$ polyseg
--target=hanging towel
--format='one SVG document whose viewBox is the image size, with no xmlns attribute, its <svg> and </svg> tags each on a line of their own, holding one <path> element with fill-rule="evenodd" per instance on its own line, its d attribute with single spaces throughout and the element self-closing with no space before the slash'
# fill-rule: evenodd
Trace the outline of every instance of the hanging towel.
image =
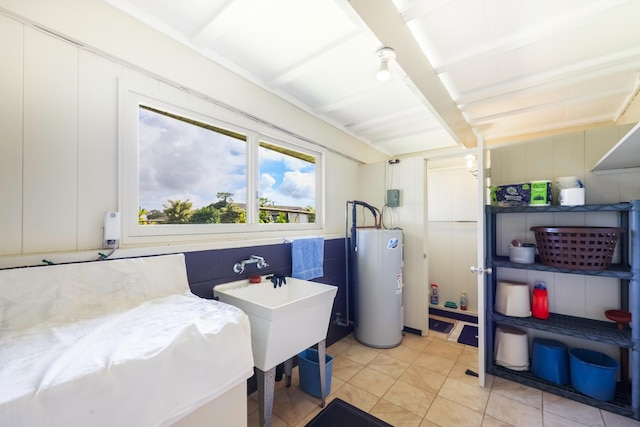
<svg viewBox="0 0 640 427">
<path fill-rule="evenodd" d="M 310 238 L 297 238 L 293 240 L 291 244 L 292 258 L 292 277 L 300 279 L 307 280 L 323 276 L 324 246 L 324 241 L 323 237 L 314 237 Z"/>
</svg>

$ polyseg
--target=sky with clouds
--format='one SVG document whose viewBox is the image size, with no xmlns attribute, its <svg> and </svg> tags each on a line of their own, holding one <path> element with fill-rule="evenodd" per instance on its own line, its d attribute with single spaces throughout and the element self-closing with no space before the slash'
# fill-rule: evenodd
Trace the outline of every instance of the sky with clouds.
<svg viewBox="0 0 640 427">
<path fill-rule="evenodd" d="M 190 200 L 195 209 L 218 201 L 217 192 L 230 192 L 235 202 L 245 203 L 247 195 L 246 175 L 247 171 L 246 158 L 247 142 L 140 108 L 139 177 L 139 205 L 148 211 L 161 210 L 168 200 Z M 300 159 L 260 147 L 259 196 L 267 198 L 279 206 L 315 206 L 315 165 Z"/>
</svg>

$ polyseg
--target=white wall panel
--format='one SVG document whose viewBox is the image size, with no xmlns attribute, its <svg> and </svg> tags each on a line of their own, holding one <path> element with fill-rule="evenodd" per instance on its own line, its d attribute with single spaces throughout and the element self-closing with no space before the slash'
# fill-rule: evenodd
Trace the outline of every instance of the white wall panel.
<svg viewBox="0 0 640 427">
<path fill-rule="evenodd" d="M 78 47 L 26 26 L 24 44 L 24 198 L 24 252 L 66 251 L 76 249 L 77 220 L 78 128 Z"/>
<path fill-rule="evenodd" d="M 0 236 L 0 255 L 20 252 L 22 247 L 22 109 L 23 51 L 22 47 L 23 33 L 23 25 L 9 18 L 0 15 L 0 55 L 2 62 L 0 69 L 0 196 Z"/>
<path fill-rule="evenodd" d="M 346 201 L 359 197 L 357 184 L 360 170 L 357 164 L 333 153 L 326 153 L 325 161 L 325 197 L 326 201 L 325 206 L 325 224 L 327 232 L 337 234 L 344 235 L 345 231 L 345 205 Z"/>
<path fill-rule="evenodd" d="M 553 176 L 553 160 L 552 156 L 553 150 L 553 141 L 549 139 L 539 139 L 526 144 L 525 149 L 525 157 L 518 160 L 514 159 L 515 163 L 525 167 L 526 171 L 526 181 L 551 179 Z"/>
<path fill-rule="evenodd" d="M 394 209 L 397 219 L 397 226 L 403 229 L 405 244 L 405 262 L 403 272 L 403 278 L 405 285 L 403 292 L 403 300 L 405 316 L 405 326 L 420 330 L 426 334 L 428 330 L 428 265 L 424 255 L 427 251 L 426 208 L 426 169 L 425 160 L 418 157 L 404 159 L 397 165 L 388 166 L 394 171 L 388 173 L 390 177 L 389 182 L 390 187 L 401 189 L 400 207 Z"/>
<path fill-rule="evenodd" d="M 78 132 L 78 249 L 82 250 L 95 249 L 101 243 L 104 216 L 105 212 L 118 210 L 118 79 L 122 72 L 121 66 L 100 56 L 84 51 L 79 51 Z"/>
</svg>

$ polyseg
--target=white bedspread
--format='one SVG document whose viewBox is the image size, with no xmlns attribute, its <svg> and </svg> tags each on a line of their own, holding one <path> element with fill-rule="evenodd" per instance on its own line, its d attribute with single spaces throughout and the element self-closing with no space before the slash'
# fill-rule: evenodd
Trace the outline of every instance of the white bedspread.
<svg viewBox="0 0 640 427">
<path fill-rule="evenodd" d="M 153 257 L 138 261 L 123 260 L 95 263 L 99 265 L 58 266 L 21 270 L 0 271 L 0 426 L 42 426 L 87 427 L 154 426 L 169 425 L 251 376 L 253 371 L 248 318 L 240 309 L 216 301 L 202 299 L 188 292 L 183 258 Z M 104 274 L 95 281 L 89 298 L 77 289 L 92 286 L 83 280 L 76 283 L 77 273 L 85 268 L 105 269 Z M 167 283 L 167 277 L 161 278 L 155 274 L 168 267 L 168 280 L 176 280 L 176 267 L 179 283 L 174 287 L 151 283 L 145 271 L 153 271 L 152 279 Z M 109 293 L 105 281 L 115 270 L 118 286 Z M 58 290 L 45 289 L 31 281 L 40 279 Z M 32 293 L 39 290 L 45 293 L 46 298 Z M 102 293 L 101 301 L 96 301 L 95 292 Z M 55 280 L 67 280 L 64 285 Z"/>
</svg>

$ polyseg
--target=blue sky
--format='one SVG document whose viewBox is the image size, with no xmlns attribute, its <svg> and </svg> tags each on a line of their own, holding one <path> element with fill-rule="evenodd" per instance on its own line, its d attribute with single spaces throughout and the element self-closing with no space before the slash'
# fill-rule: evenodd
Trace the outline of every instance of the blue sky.
<svg viewBox="0 0 640 427">
<path fill-rule="evenodd" d="M 168 200 L 191 200 L 195 209 L 217 201 L 216 192 L 233 192 L 233 200 L 239 203 L 246 203 L 246 142 L 140 108 L 140 171 L 139 205 L 148 210 L 161 209 Z M 268 149 L 259 148 L 260 166 L 259 191 L 261 197 L 265 197 L 279 205 L 307 207 L 315 205 L 315 165 Z"/>
</svg>

